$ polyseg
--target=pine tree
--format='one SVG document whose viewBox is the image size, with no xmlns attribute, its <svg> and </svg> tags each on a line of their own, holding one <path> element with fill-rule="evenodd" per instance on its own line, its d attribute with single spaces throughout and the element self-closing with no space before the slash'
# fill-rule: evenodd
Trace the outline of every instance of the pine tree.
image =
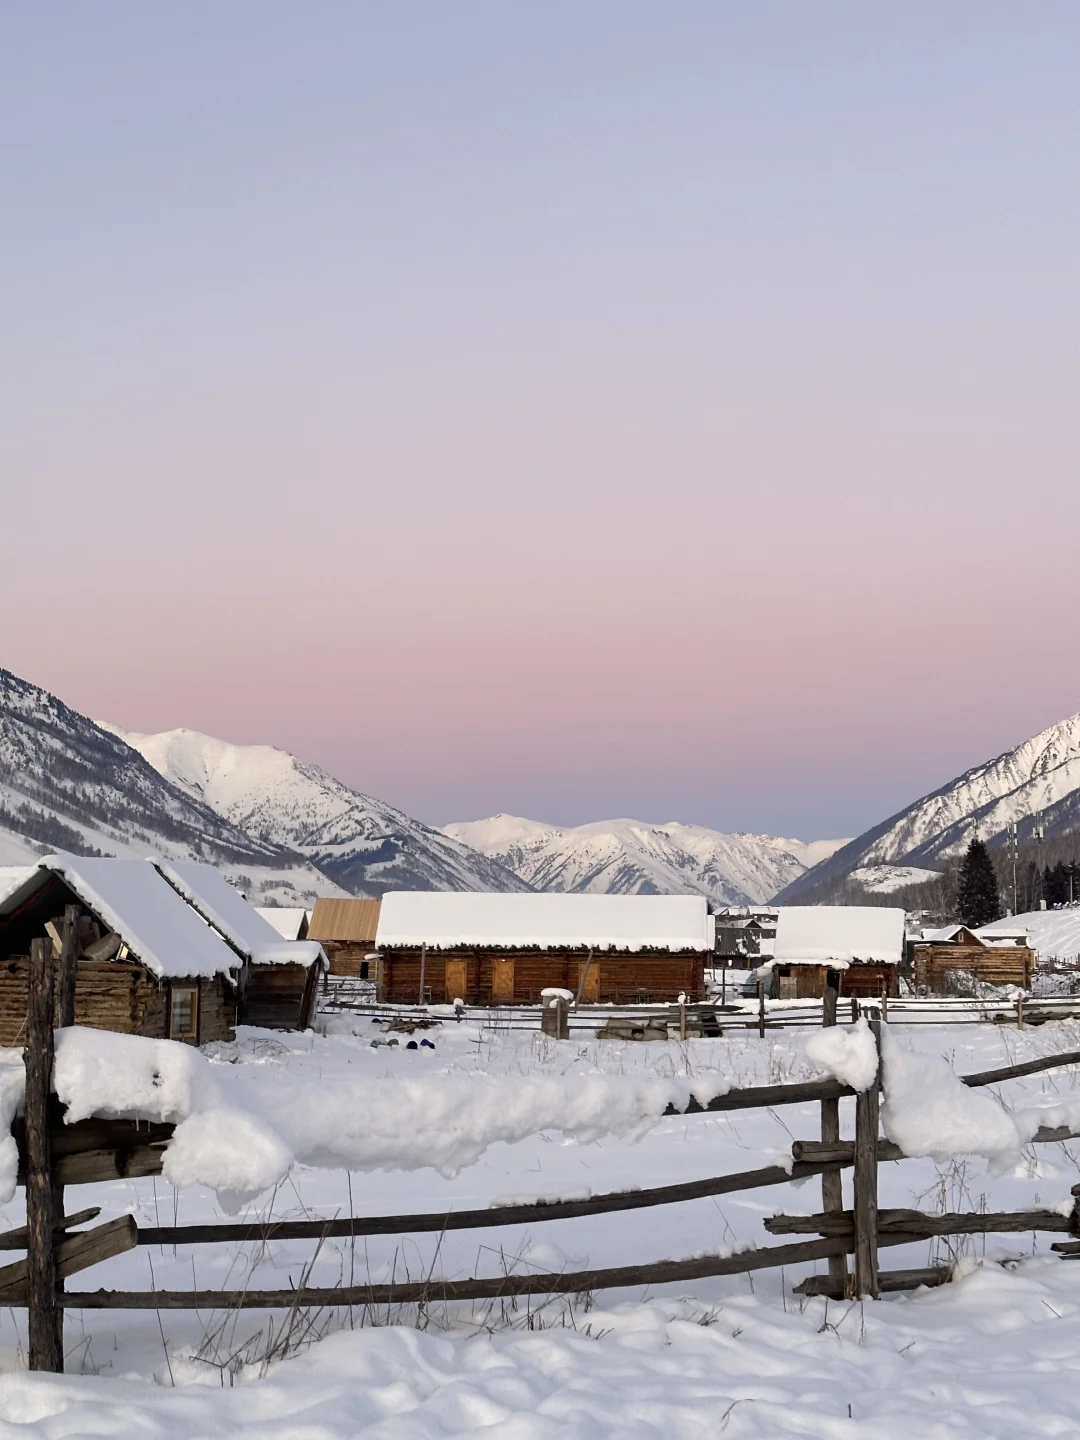
<svg viewBox="0 0 1080 1440">
<path fill-rule="evenodd" d="M 992 861 L 984 843 L 976 837 L 970 844 L 959 871 L 957 897 L 957 909 L 962 922 L 973 929 L 982 926 L 1001 917 L 1001 906 L 997 878 Z"/>
</svg>

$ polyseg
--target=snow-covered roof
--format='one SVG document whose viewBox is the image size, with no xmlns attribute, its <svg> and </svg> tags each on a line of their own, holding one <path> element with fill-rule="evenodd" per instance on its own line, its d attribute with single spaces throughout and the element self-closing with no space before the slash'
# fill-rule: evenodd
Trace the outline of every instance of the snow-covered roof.
<svg viewBox="0 0 1080 1440">
<path fill-rule="evenodd" d="M 979 933 L 989 944 L 1013 937 L 1015 943 L 1027 944 L 1036 951 L 1038 958 L 1073 958 L 1080 955 L 1080 905 L 1056 909 L 1040 910 L 1007 917 L 980 928 Z"/>
<path fill-rule="evenodd" d="M 6 866 L 0 867 L 0 904 L 17 893 L 22 891 L 28 882 L 38 873 L 39 867 L 35 865 L 29 866 Z"/>
<path fill-rule="evenodd" d="M 207 977 L 234 972 L 238 965 L 237 956 L 222 939 L 145 859 L 88 858 L 60 853 L 45 857 L 37 871 L 55 873 L 101 921 L 121 936 L 131 955 L 160 977 Z M 0 913 L 9 912 L 35 885 L 35 875 L 32 871 L 23 886 L 0 902 Z"/>
<path fill-rule="evenodd" d="M 305 908 L 293 907 L 255 907 L 256 911 L 276 932 L 283 939 L 293 941 L 300 939 L 310 913 Z"/>
<path fill-rule="evenodd" d="M 213 866 L 193 861 L 159 859 L 153 863 L 171 886 L 242 954 L 256 964 L 301 964 L 307 966 L 326 959 L 321 946 L 307 941 L 286 941 Z"/>
<path fill-rule="evenodd" d="M 946 926 L 937 928 L 923 928 L 919 933 L 917 940 L 933 943 L 949 943 L 963 930 L 967 928 L 961 924 L 951 924 Z"/>
<path fill-rule="evenodd" d="M 863 906 L 792 906 L 780 908 L 773 960 L 778 964 L 824 964 L 839 968 L 860 962 L 899 964 L 902 958 L 904 938 L 904 911 L 900 908 Z"/>
<path fill-rule="evenodd" d="M 711 950 L 706 899 L 702 896 L 625 896 L 578 894 L 529 894 L 391 891 L 383 895 L 377 934 L 377 948 L 426 946 L 433 949 L 463 946 L 556 949 L 706 951 Z"/>
</svg>

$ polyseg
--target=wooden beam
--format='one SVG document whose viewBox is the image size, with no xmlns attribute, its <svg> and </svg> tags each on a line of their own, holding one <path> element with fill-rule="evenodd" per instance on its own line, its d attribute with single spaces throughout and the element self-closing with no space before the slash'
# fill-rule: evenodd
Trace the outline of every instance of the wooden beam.
<svg viewBox="0 0 1080 1440">
<path fill-rule="evenodd" d="M 880 1293 L 904 1291 L 917 1288 L 921 1286 L 934 1287 L 947 1283 L 951 1275 L 950 1266 L 931 1266 L 926 1268 L 879 1272 L 878 1285 Z M 844 1286 L 834 1283 L 830 1276 L 811 1276 L 794 1287 L 793 1294 L 812 1296 L 824 1296 L 838 1300 L 846 1298 Z"/>
<path fill-rule="evenodd" d="M 66 1307 L 93 1309 L 196 1309 L 338 1307 L 490 1299 L 529 1294 L 582 1293 L 603 1288 L 633 1288 L 748 1272 L 824 1259 L 851 1246 L 847 1240 L 826 1239 L 738 1252 L 729 1256 L 702 1256 L 693 1259 L 559 1274 L 508 1275 L 461 1281 L 430 1280 L 425 1282 L 269 1291 L 226 1291 L 70 1292 L 63 1298 Z"/>
<path fill-rule="evenodd" d="M 884 1209 L 878 1211 L 878 1232 L 881 1237 L 901 1234 L 921 1239 L 939 1235 L 991 1233 L 1021 1233 L 1027 1231 L 1043 1231 L 1073 1233 L 1074 1219 L 1057 1211 L 1041 1209 L 1024 1210 L 1017 1212 L 967 1212 L 934 1214 L 906 1209 Z M 838 1238 L 853 1235 L 854 1224 L 852 1211 L 844 1211 L 839 1215 L 822 1213 L 806 1216 L 774 1216 L 763 1219 L 764 1227 L 769 1234 L 817 1234 Z"/>
<path fill-rule="evenodd" d="M 65 1216 L 54 1222 L 54 1237 L 62 1237 L 64 1232 L 95 1218 L 100 1214 L 101 1207 L 93 1206 L 70 1216 Z M 26 1249 L 27 1226 L 21 1226 L 7 1232 L 0 1233 L 0 1251 Z"/>
<path fill-rule="evenodd" d="M 49 1128 L 49 1102 L 54 1056 L 54 978 L 51 940 L 38 938 L 31 941 L 28 993 L 25 1100 L 27 1257 L 23 1265 L 28 1307 L 29 1369 L 61 1374 L 63 1368 L 63 1312 L 56 1295 L 57 1276 L 53 1246 L 53 1188 Z"/>
<path fill-rule="evenodd" d="M 54 1253 L 56 1277 L 64 1279 L 106 1259 L 135 1248 L 138 1242 L 138 1230 L 133 1216 L 125 1215 L 89 1231 L 79 1232 L 60 1242 Z M 28 1259 L 24 1259 L 0 1268 L 0 1304 L 19 1303 L 12 1297 L 26 1294 L 29 1275 Z"/>
<path fill-rule="evenodd" d="M 855 1137 L 855 1158 L 853 1180 L 853 1210 L 855 1243 L 854 1292 L 856 1297 L 878 1298 L 878 1165 L 879 1087 L 881 1083 L 880 1022 L 870 1022 L 878 1057 L 877 1079 L 865 1090 L 859 1092 L 856 1098 Z"/>
<path fill-rule="evenodd" d="M 829 1146 L 838 1147 L 840 1142 L 839 1098 L 830 1098 L 820 1101 L 821 1150 L 826 1150 Z M 822 1207 L 825 1212 L 834 1213 L 843 1211 L 843 1183 L 840 1169 L 829 1169 L 822 1173 Z M 831 1028 L 836 1026 L 840 976 L 837 971 L 828 968 L 823 995 L 823 1028 Z M 828 1259 L 828 1281 L 843 1297 L 847 1288 L 847 1263 L 845 1255 L 834 1255 Z M 851 1145 L 852 1164 L 854 1161 L 854 1145 Z"/>
</svg>

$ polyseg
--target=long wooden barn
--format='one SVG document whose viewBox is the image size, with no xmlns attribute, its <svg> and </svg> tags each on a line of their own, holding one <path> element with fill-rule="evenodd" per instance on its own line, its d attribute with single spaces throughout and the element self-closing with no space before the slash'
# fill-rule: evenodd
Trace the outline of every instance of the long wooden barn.
<svg viewBox="0 0 1080 1440">
<path fill-rule="evenodd" d="M 673 1002 L 682 994 L 694 1001 L 705 999 L 704 966 L 713 948 L 712 921 L 704 897 L 417 892 L 396 891 L 382 896 L 376 947 L 380 959 L 381 997 L 393 1003 L 432 1002 L 503 1005 L 539 1002 L 542 989 L 563 988 L 585 1003 Z"/>
<path fill-rule="evenodd" d="M 769 993 L 775 998 L 821 998 L 830 970 L 838 975 L 840 995 L 863 997 L 895 996 L 898 992 L 898 973 L 904 950 L 904 911 L 900 908 L 864 906 L 788 906 L 779 908 L 773 958 L 763 969 L 770 978 Z"/>
</svg>

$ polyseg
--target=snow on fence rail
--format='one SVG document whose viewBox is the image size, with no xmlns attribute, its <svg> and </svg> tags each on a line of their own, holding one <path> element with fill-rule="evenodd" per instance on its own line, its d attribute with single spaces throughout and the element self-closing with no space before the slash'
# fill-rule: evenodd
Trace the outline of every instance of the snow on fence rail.
<svg viewBox="0 0 1080 1440">
<path fill-rule="evenodd" d="M 945 1267 L 880 1273 L 877 1251 L 934 1235 L 1033 1231 L 1080 1235 L 1077 1200 L 1070 1210 L 1025 1210 L 1017 1213 L 940 1215 L 877 1209 L 877 1166 L 950 1143 L 919 1111 L 920 1094 L 906 1107 L 901 1085 L 886 1084 L 886 1123 L 907 1136 L 906 1147 L 879 1137 L 879 1091 L 882 1085 L 880 1023 L 824 1033 L 812 1056 L 833 1072 L 831 1077 L 802 1083 L 730 1089 L 669 1102 L 663 1113 L 692 1114 L 815 1102 L 822 1105 L 822 1140 L 795 1140 L 790 1162 L 710 1179 L 567 1200 L 450 1213 L 140 1228 L 130 1215 L 86 1231 L 76 1228 L 97 1217 L 97 1209 L 63 1215 L 65 1185 L 162 1173 L 175 1125 L 89 1116 L 67 1125 L 50 1087 L 53 1070 L 53 973 L 51 945 L 35 941 L 32 947 L 25 1066 L 25 1121 L 13 1126 L 12 1143 L 19 1151 L 18 1181 L 26 1186 L 27 1226 L 0 1237 L 0 1249 L 26 1248 L 26 1259 L 0 1269 L 0 1304 L 28 1306 L 31 1369 L 61 1370 L 63 1309 L 259 1309 L 464 1301 L 676 1282 L 828 1259 L 831 1273 L 803 1281 L 801 1293 L 864 1296 L 948 1279 Z M 763 1187 L 816 1175 L 822 1176 L 823 1212 L 812 1216 L 774 1216 L 764 1222 L 769 1233 L 811 1235 L 818 1238 L 684 1259 L 584 1271 L 370 1285 L 219 1291 L 63 1291 L 67 1277 L 140 1244 L 210 1244 L 481 1228 L 611 1213 Z M 1065 1140 L 1078 1134 L 1066 1113 L 1063 1124 L 1040 1128 L 1035 1121 L 982 1125 L 986 1146 Z M 1080 1064 L 1080 1050 L 948 1080 L 959 1093 L 1062 1066 Z M 981 1114 L 945 1094 L 944 1124 L 970 1128 Z M 855 1140 L 839 1139 L 839 1100 L 856 1098 Z M 852 1210 L 844 1210 L 838 1179 L 845 1168 L 854 1169 Z M 59 1019 L 70 1023 L 70 991 L 61 975 Z M 825 1026 L 836 1024 L 836 990 L 825 993 Z M 1066 1254 L 1080 1249 L 1075 1240 L 1054 1247 Z M 855 1254 L 854 1274 L 847 1274 L 847 1254 Z"/>
</svg>

